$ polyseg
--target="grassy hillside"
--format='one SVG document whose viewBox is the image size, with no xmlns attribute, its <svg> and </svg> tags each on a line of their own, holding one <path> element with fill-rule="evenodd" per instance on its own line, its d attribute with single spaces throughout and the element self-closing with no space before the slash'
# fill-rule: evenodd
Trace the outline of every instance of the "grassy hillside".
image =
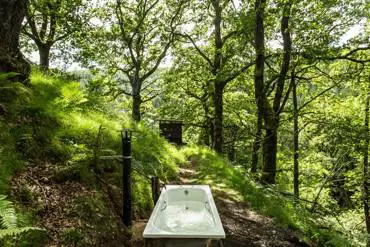
<svg viewBox="0 0 370 247">
<path fill-rule="evenodd" d="M 114 210 L 106 202 L 108 195 L 104 186 L 108 186 L 110 195 L 115 201 L 113 207 L 119 207 L 120 199 L 119 195 L 121 166 L 119 162 L 112 160 L 99 161 L 98 156 L 113 156 L 120 153 L 121 143 L 119 131 L 126 128 L 134 129 L 133 140 L 133 188 L 136 217 L 146 217 L 152 207 L 150 192 L 150 175 L 157 175 L 163 182 L 176 177 L 177 164 L 183 162 L 183 157 L 177 152 L 175 148 L 159 137 L 157 133 L 144 125 L 133 125 L 122 112 L 119 105 L 114 102 L 105 102 L 103 98 L 82 88 L 79 82 L 67 80 L 60 75 L 45 76 L 34 70 L 29 87 L 18 85 L 12 89 L 2 89 L 3 94 L 10 94 L 22 88 L 22 95 L 17 95 L 17 99 L 1 102 L 6 111 L 2 116 L 0 125 L 4 131 L 1 134 L 0 178 L 0 194 L 13 195 L 9 198 L 19 203 L 19 225 L 28 224 L 44 227 L 40 222 L 50 210 L 45 208 L 42 194 L 33 183 L 32 170 L 42 173 L 36 167 L 47 167 L 51 171 L 45 175 L 49 185 L 56 183 L 62 186 L 72 182 L 83 184 L 83 188 L 97 195 L 93 198 L 77 198 L 75 205 L 70 205 L 71 211 L 76 210 L 81 212 L 73 212 L 77 216 L 87 208 L 94 205 L 107 213 Z M 53 229 L 46 227 L 46 240 L 41 242 L 59 241 L 63 238 L 83 243 L 96 243 L 88 237 L 94 238 L 95 233 L 91 232 L 90 236 L 80 236 L 84 229 L 71 228 L 62 230 L 67 232 L 67 236 L 54 236 Z M 88 217 L 83 216 L 98 228 L 101 223 L 95 219 L 93 214 Z M 27 245 L 27 241 L 21 240 L 16 245 L 23 244 Z M 23 171 L 28 171 L 26 175 L 19 175 Z M 11 246 L 12 241 L 8 239 L 7 244 Z M 12 187 L 11 178 L 15 176 Z M 36 183 L 43 185 L 43 180 Z M 111 234 L 110 229 L 105 234 Z"/>
</svg>

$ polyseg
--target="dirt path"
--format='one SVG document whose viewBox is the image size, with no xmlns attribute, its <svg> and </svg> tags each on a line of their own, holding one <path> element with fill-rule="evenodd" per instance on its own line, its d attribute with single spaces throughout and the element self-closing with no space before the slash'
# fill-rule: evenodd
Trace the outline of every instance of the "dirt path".
<svg viewBox="0 0 370 247">
<path fill-rule="evenodd" d="M 235 199 L 235 195 L 225 193 L 222 189 L 223 188 L 211 187 L 215 200 L 226 235 L 226 239 L 223 241 L 224 247 L 240 247 L 238 246 L 253 247 L 305 247 L 310 245 L 300 241 L 297 234 L 290 230 L 277 227 L 271 218 L 266 217 L 248 209 L 247 203 L 239 202 Z M 176 184 L 197 184 L 197 180 L 195 178 L 195 170 L 190 167 L 186 167 L 180 168 L 180 180 L 173 183 Z M 141 222 L 134 227 L 134 236 L 138 237 L 134 242 L 136 246 L 142 246 L 142 242 L 140 240 L 140 236 L 145 227 L 145 223 Z"/>
<path fill-rule="evenodd" d="M 252 247 L 305 247 L 309 245 L 301 241 L 296 233 L 290 230 L 277 227 L 271 218 L 266 217 L 248 209 L 247 203 L 238 201 L 236 198 L 237 192 L 231 193 L 229 189 L 227 193 L 220 187 L 211 187 L 212 191 L 223 226 L 226 234 L 226 238 L 224 241 L 224 246 L 237 247 L 241 246 Z M 195 171 L 192 167 L 180 168 L 180 180 L 182 184 L 197 183 L 195 176 Z"/>
</svg>

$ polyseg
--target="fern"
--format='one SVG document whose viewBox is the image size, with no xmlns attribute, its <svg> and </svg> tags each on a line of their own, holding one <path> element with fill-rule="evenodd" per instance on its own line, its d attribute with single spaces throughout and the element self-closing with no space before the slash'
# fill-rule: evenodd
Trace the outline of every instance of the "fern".
<svg viewBox="0 0 370 247">
<path fill-rule="evenodd" d="M 26 233 L 30 231 L 37 230 L 42 230 L 41 228 L 31 227 L 17 227 L 19 228 L 14 228 L 4 229 L 0 230 L 0 240 L 5 238 L 8 237 L 15 237 Z"/>
<path fill-rule="evenodd" d="M 34 227 L 17 227 L 17 219 L 15 211 L 11 202 L 7 200 L 6 201 L 6 196 L 2 195 L 0 195 L 0 240 L 6 237 L 11 237 L 18 236 L 32 230 L 42 230 L 42 229 Z"/>
<path fill-rule="evenodd" d="M 19 82 L 13 82 L 8 80 L 8 79 L 18 75 L 18 73 L 9 72 L 11 73 L 0 73 L 0 104 L 7 104 L 14 103 L 16 99 L 17 100 L 19 104 L 28 102 L 31 98 L 32 96 L 30 88 L 27 87 L 23 84 Z"/>
<path fill-rule="evenodd" d="M 6 200 L 6 198 L 4 195 L 0 195 L 0 229 L 4 229 L 17 227 L 16 226 L 16 216 L 15 211 L 10 201 Z"/>
</svg>

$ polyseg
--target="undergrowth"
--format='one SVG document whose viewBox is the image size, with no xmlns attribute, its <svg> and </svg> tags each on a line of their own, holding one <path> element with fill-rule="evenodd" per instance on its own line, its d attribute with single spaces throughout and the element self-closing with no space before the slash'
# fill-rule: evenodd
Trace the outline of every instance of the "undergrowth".
<svg viewBox="0 0 370 247">
<path fill-rule="evenodd" d="M 55 166 L 55 175 L 51 178 L 54 183 L 62 184 L 69 181 L 83 183 L 93 191 L 100 191 L 106 193 L 103 187 L 105 182 L 114 188 L 121 188 L 121 163 L 115 159 L 99 160 L 99 156 L 113 157 L 121 153 L 121 141 L 120 130 L 129 128 L 134 131 L 132 136 L 133 168 L 133 200 L 136 218 L 147 217 L 153 207 L 153 203 L 150 199 L 150 177 L 155 175 L 165 182 L 175 179 L 177 172 L 177 164 L 185 161 L 175 147 L 169 144 L 150 128 L 142 124 L 136 124 L 132 123 L 119 102 L 112 102 L 97 93 L 82 87 L 79 82 L 68 79 L 62 74 L 52 74 L 46 75 L 34 70 L 30 79 L 30 85 L 26 86 L 16 84 L 11 91 L 5 93 L 0 89 L 0 93 L 14 96 L 11 92 L 18 92 L 20 87 L 24 97 L 19 96 L 22 100 L 9 96 L 7 101 L 3 100 L 0 105 L 4 112 L 0 116 L 0 126 L 3 130 L 0 135 L 1 144 L 0 149 L 0 194 L 10 194 L 11 186 L 11 178 L 25 166 L 29 164 L 50 163 Z M 63 230 L 59 237 L 62 244 L 78 246 L 92 241 L 83 236 L 86 231 L 82 229 L 70 227 Z M 39 212 L 18 201 L 19 217 L 28 218 L 27 223 L 37 225 Z M 42 236 L 37 240 L 36 233 L 31 236 L 20 238 L 11 245 L 26 246 L 32 242 L 41 244 L 47 236 Z M 107 197 L 91 198 L 102 213 L 108 211 Z M 95 214 L 93 210 L 91 215 L 85 219 L 99 227 L 99 216 L 103 213 Z M 77 214 L 87 212 L 81 205 L 88 205 L 82 201 L 74 206 Z M 121 200 L 120 191 L 114 191 L 118 204 Z M 103 234 L 109 234 L 109 230 L 99 229 Z M 40 200 L 33 197 L 29 200 Z M 105 181 L 102 185 L 101 180 Z"/>
<path fill-rule="evenodd" d="M 209 184 L 212 186 L 221 187 L 227 191 L 229 189 L 239 192 L 243 201 L 247 202 L 251 208 L 264 215 L 272 217 L 276 223 L 282 226 L 301 232 L 303 238 L 307 241 L 316 243 L 320 246 L 330 246 L 343 247 L 356 246 L 351 240 L 342 233 L 337 231 L 333 224 L 320 224 L 317 215 L 312 214 L 302 205 L 293 202 L 294 201 L 282 196 L 275 188 L 267 188 L 262 186 L 249 177 L 245 175 L 245 170 L 241 167 L 236 166 L 207 148 L 195 146 L 188 146 L 181 150 L 182 154 L 195 165 L 197 179 L 200 183 Z"/>
<path fill-rule="evenodd" d="M 121 114 L 120 106 L 112 102 L 105 102 L 104 99 L 97 100 L 96 95 L 81 88 L 78 82 L 64 81 L 62 77 L 51 77 L 35 72 L 30 79 L 36 94 L 32 105 L 46 113 L 48 119 L 53 119 L 54 124 L 40 131 L 46 136 L 53 151 L 42 155 L 49 158 L 53 157 L 61 163 L 62 167 L 71 166 L 78 170 L 80 179 L 94 185 L 96 181 L 92 181 L 90 170 L 94 157 L 94 147 L 97 143 L 97 138 L 101 138 L 99 145 L 99 155 L 106 156 L 120 155 L 121 149 L 121 140 L 120 131 L 124 129 L 133 129 L 132 149 L 133 153 L 134 183 L 133 189 L 135 202 L 141 208 L 150 208 L 151 202 L 147 199 L 150 195 L 150 176 L 154 175 L 159 176 L 161 180 L 166 181 L 176 176 L 177 163 L 182 161 L 177 155 L 176 149 L 143 124 L 133 124 L 126 115 Z M 114 183 L 119 186 L 121 165 L 118 161 L 108 160 L 110 166 L 115 166 Z M 99 127 L 102 127 L 102 135 L 98 137 Z M 107 164 L 107 162 L 98 160 L 98 163 Z M 74 174 L 66 174 L 69 176 Z"/>
</svg>

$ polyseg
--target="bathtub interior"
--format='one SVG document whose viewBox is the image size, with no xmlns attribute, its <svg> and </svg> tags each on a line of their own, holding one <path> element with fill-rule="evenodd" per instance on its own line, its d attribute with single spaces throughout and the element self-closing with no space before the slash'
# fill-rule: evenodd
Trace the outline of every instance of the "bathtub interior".
<svg viewBox="0 0 370 247">
<path fill-rule="evenodd" d="M 211 191 L 208 185 L 167 185 L 162 191 L 159 199 L 154 209 L 142 236 L 150 238 L 152 237 L 171 238 L 179 237 L 190 238 L 213 238 L 217 239 L 224 238 L 225 234 L 212 196 Z"/>
</svg>

